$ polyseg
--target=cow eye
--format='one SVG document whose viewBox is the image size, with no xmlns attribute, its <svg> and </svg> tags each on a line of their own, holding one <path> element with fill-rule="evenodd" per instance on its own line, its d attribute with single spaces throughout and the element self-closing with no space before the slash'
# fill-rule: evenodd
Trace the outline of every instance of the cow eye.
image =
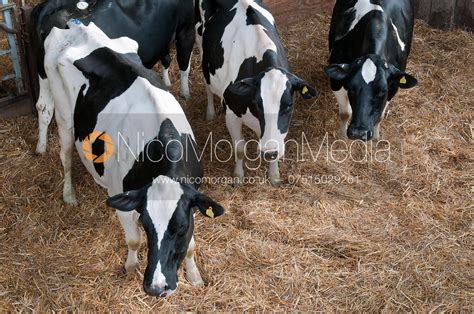
<svg viewBox="0 0 474 314">
<path fill-rule="evenodd" d="M 386 94 L 386 91 L 382 91 L 380 92 L 375 96 L 378 98 L 385 98 Z"/>
<path fill-rule="evenodd" d="M 289 103 L 289 105 L 285 108 L 285 112 L 290 112 L 293 108 L 293 103 Z"/>
</svg>

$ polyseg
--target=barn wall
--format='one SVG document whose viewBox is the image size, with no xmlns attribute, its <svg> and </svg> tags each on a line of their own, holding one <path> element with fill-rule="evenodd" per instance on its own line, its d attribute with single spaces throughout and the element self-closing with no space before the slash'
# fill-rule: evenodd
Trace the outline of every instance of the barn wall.
<svg viewBox="0 0 474 314">
<path fill-rule="evenodd" d="M 422 19 L 434 27 L 443 29 L 466 28 L 472 30 L 474 29 L 474 0 L 414 0 L 415 4 L 416 17 Z M 335 0 L 264 0 L 264 3 L 268 6 L 275 17 L 278 24 L 283 26 L 290 25 L 303 19 L 312 16 L 316 13 L 331 13 Z"/>
</svg>

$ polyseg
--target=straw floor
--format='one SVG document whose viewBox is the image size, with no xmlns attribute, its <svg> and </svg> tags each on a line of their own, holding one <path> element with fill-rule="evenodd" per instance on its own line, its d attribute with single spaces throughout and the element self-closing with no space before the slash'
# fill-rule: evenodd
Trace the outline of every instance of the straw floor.
<svg viewBox="0 0 474 314">
<path fill-rule="evenodd" d="M 315 154 L 323 143 L 323 152 L 314 162 L 306 149 L 305 161 L 297 161 L 296 147 L 290 147 L 280 170 L 285 183 L 280 189 L 258 184 L 234 188 L 229 185 L 203 185 L 202 190 L 226 207 L 225 215 L 213 220 L 198 216 L 196 224 L 197 262 L 206 283 L 206 287 L 194 288 L 184 279 L 184 270 L 179 270 L 180 282 L 176 294 L 166 299 L 149 298 L 141 289 L 147 247 L 142 244 L 140 271 L 128 278 L 120 271 L 126 256 L 126 247 L 121 228 L 112 210 L 105 206 L 105 191 L 97 186 L 75 155 L 73 178 L 80 205 L 72 207 L 62 203 L 62 169 L 58 154 L 57 128 L 53 124 L 50 130 L 50 145 L 44 157 L 33 154 L 37 138 L 37 120 L 32 116 L 0 121 L 0 310 L 92 310 L 96 311 L 197 310 L 203 311 L 268 310 L 432 311 L 472 311 L 474 303 L 473 226 L 473 134 L 474 42 L 472 34 L 460 31 L 444 32 L 431 29 L 422 22 L 417 22 L 408 71 L 419 79 L 419 87 L 399 93 L 391 104 L 389 115 L 382 126 L 383 146 L 368 149 L 368 162 L 326 160 L 325 148 L 334 144 L 338 121 L 336 103 L 322 70 L 328 55 L 326 44 L 329 16 L 316 16 L 289 28 L 280 30 L 294 73 L 317 86 L 320 91 L 319 99 L 305 103 L 298 95 L 294 116 L 288 137 L 300 141 L 303 131 Z M 204 144 L 210 131 L 216 139 L 229 138 L 222 115 L 214 122 L 203 121 L 206 99 L 198 64 L 195 59 L 191 76 L 192 100 L 188 102 L 186 112 L 200 144 Z M 205 174 L 210 177 L 229 176 L 234 164 L 211 161 L 209 150 L 205 162 Z M 390 161 L 382 162 L 375 160 L 375 152 L 381 147 L 390 151 Z M 364 148 L 360 145 L 353 148 L 353 155 L 359 160 L 364 157 Z M 261 170 L 247 172 L 249 176 L 265 176 L 265 165 Z M 177 90 L 177 68 L 173 65 L 173 92 Z M 339 176 L 343 182 L 331 181 L 329 176 Z M 218 153 L 225 158 L 227 149 L 223 148 Z M 344 158 L 339 151 L 336 160 Z"/>
</svg>

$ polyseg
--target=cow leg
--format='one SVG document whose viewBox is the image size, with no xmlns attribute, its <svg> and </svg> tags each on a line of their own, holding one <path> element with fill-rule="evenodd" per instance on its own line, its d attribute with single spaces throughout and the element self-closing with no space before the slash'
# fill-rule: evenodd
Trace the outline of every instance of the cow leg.
<svg viewBox="0 0 474 314">
<path fill-rule="evenodd" d="M 43 79 L 39 76 L 39 84 L 40 90 L 39 97 L 37 101 L 36 105 L 38 116 L 38 140 L 36 148 L 36 154 L 43 154 L 46 152 L 47 144 L 47 135 L 48 127 L 52 119 L 54 112 L 54 101 L 51 92 L 48 79 Z"/>
<path fill-rule="evenodd" d="M 342 138 L 347 138 L 347 132 L 348 124 L 351 118 L 352 114 L 352 110 L 347 93 L 347 92 L 342 86 L 339 91 L 335 91 L 334 93 L 336 98 L 339 105 L 339 113 L 340 121 L 339 132 L 339 136 Z"/>
<path fill-rule="evenodd" d="M 64 125 L 59 118 L 57 114 L 56 120 L 58 124 L 60 144 L 60 158 L 62 162 L 64 174 L 63 199 L 65 203 L 73 205 L 77 204 L 77 201 L 72 183 L 72 163 L 74 144 L 74 140 L 72 128 Z"/>
<path fill-rule="evenodd" d="M 188 81 L 190 68 L 191 57 L 194 45 L 195 39 L 195 34 L 194 25 L 189 25 L 189 27 L 185 27 L 177 32 L 176 37 L 176 47 L 178 64 L 180 69 L 180 95 L 187 100 L 191 98 L 189 90 L 189 85 Z"/>
<path fill-rule="evenodd" d="M 195 244 L 194 237 L 192 237 L 188 247 L 187 253 L 185 258 L 186 276 L 187 280 L 194 286 L 203 286 L 204 284 L 199 271 L 196 265 L 195 260 Z"/>
<path fill-rule="evenodd" d="M 206 85 L 207 101 L 206 119 L 207 121 L 211 121 L 215 119 L 216 117 L 216 115 L 214 103 L 214 96 L 211 90 L 211 87 L 205 81 Z"/>
<path fill-rule="evenodd" d="M 141 236 L 138 221 L 138 213 L 134 211 L 128 212 L 118 211 L 117 209 L 116 213 L 119 220 L 125 233 L 125 237 L 128 248 L 128 252 L 127 259 L 125 263 L 125 270 L 127 274 L 131 274 L 138 266 L 138 257 L 137 253 L 140 246 L 141 240 Z"/>
<path fill-rule="evenodd" d="M 160 60 L 161 65 L 163 82 L 164 82 L 167 87 L 169 87 L 171 86 L 171 82 L 169 76 L 169 69 L 171 61 L 171 58 L 168 53 L 165 57 Z"/>
<path fill-rule="evenodd" d="M 381 136 L 380 135 L 380 126 L 382 122 L 385 118 L 388 106 L 389 106 L 389 102 L 387 102 L 385 107 L 381 115 L 380 120 L 376 125 L 375 124 L 374 131 L 373 140 L 379 140 Z"/>
<path fill-rule="evenodd" d="M 169 67 L 165 67 L 162 63 L 161 67 L 162 71 L 162 78 L 164 83 L 167 87 L 171 87 L 171 83 L 169 75 Z"/>
<path fill-rule="evenodd" d="M 245 153 L 245 141 L 242 135 L 242 120 L 237 116 L 229 109 L 226 114 L 226 124 L 230 134 L 233 141 L 236 159 L 236 162 L 233 174 L 233 176 L 237 179 L 235 183 L 236 186 L 241 185 L 243 180 L 244 174 L 243 161 Z"/>
<path fill-rule="evenodd" d="M 271 184 L 275 187 L 279 187 L 281 184 L 280 174 L 279 169 L 279 162 L 278 160 L 274 160 L 269 163 L 269 179 Z"/>
</svg>

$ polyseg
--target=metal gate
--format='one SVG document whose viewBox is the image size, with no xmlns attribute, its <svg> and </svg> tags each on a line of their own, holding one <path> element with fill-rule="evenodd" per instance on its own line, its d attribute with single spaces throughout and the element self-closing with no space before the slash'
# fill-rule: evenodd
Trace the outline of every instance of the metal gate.
<svg viewBox="0 0 474 314">
<path fill-rule="evenodd" d="M 27 89 L 28 85 L 26 66 L 25 58 L 23 56 L 24 51 L 20 28 L 20 23 L 16 20 L 17 14 L 15 3 L 5 0 L 0 0 L 0 13 L 2 18 L 0 21 L 0 28 L 1 38 L 6 39 L 7 49 L 0 48 L 0 56 L 3 60 L 8 59 L 11 66 L 10 73 L 3 73 L 0 77 L 0 88 L 8 81 L 14 82 L 14 88 L 2 88 L 4 92 L 0 94 L 0 117 L 7 117 L 22 114 L 31 113 L 33 109 L 31 96 Z"/>
</svg>

